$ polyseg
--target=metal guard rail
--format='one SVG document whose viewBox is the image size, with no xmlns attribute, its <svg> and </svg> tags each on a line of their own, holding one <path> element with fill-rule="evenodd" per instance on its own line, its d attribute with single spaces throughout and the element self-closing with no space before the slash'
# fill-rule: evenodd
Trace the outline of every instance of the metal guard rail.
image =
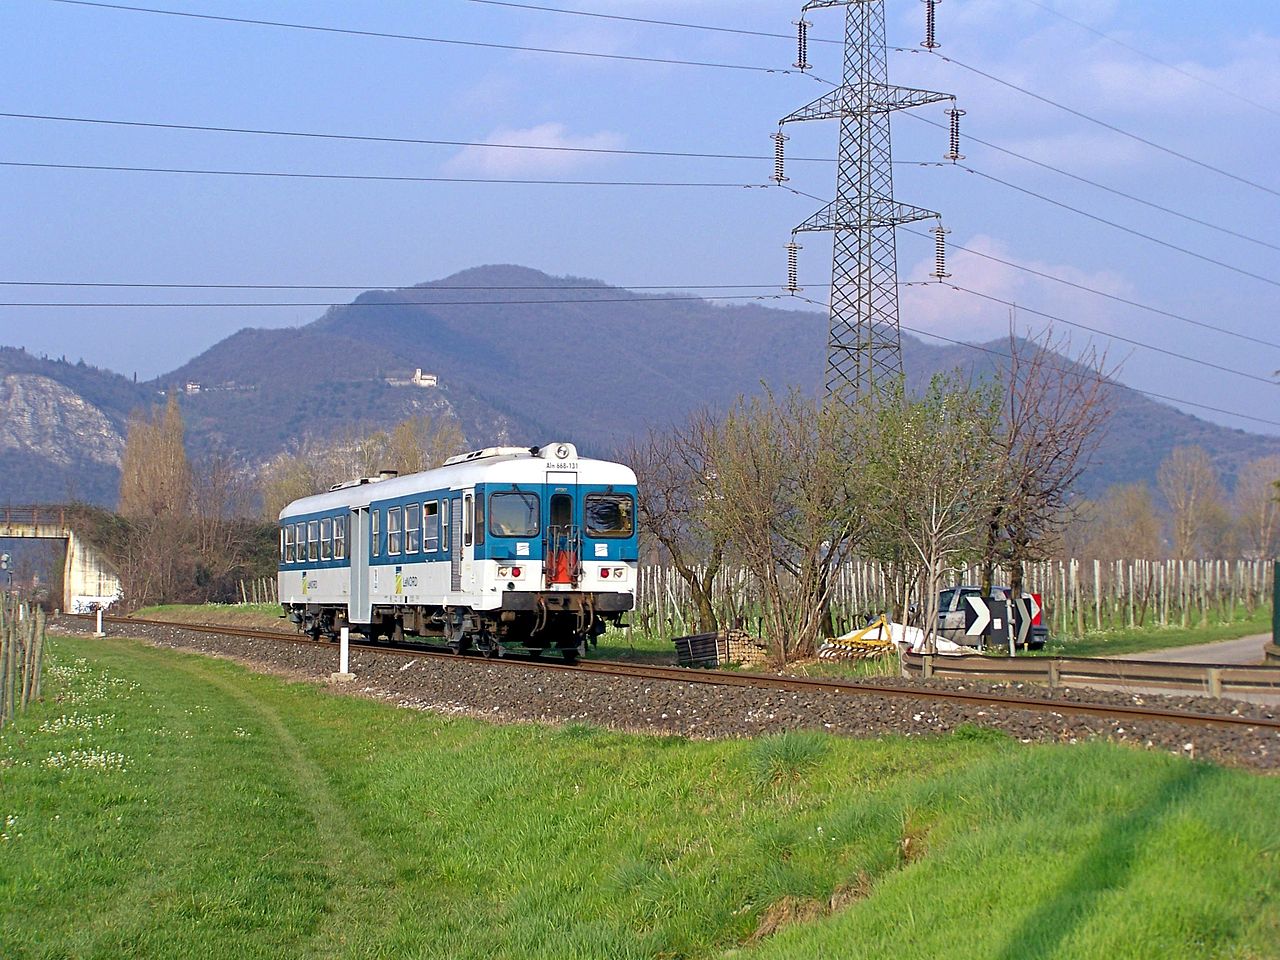
<svg viewBox="0 0 1280 960">
<path fill-rule="evenodd" d="M 1219 697 L 1226 693 L 1280 693 L 1280 664 L 1249 666 L 1085 658 L 1050 658 L 1028 657 L 1003 660 L 971 655 L 959 657 L 911 654 L 904 661 L 908 675 L 924 678 L 985 680 L 995 682 L 1028 682 L 1044 684 L 1051 688 L 1080 682 L 1121 686 L 1132 685 L 1198 691 Z"/>
</svg>

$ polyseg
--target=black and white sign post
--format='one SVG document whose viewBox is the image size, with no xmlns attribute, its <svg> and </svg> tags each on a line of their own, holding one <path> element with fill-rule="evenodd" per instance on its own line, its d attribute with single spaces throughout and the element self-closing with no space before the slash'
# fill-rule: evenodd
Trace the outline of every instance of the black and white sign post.
<svg viewBox="0 0 1280 960">
<path fill-rule="evenodd" d="M 1012 656 L 1017 635 L 1014 621 L 1010 614 L 1010 604 L 1004 600 L 992 600 L 971 596 L 965 598 L 966 637 L 979 637 L 979 649 L 983 648 L 988 637 L 995 643 L 1008 643 Z"/>
</svg>

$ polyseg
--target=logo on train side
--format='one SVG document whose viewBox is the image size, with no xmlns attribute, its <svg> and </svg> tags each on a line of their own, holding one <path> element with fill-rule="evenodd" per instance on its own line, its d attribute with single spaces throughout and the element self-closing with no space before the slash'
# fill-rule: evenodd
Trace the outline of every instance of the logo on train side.
<svg viewBox="0 0 1280 960">
<path fill-rule="evenodd" d="M 392 594 L 399 594 L 403 593 L 403 582 L 402 567 L 397 566 L 395 569 L 395 586 Z"/>
</svg>

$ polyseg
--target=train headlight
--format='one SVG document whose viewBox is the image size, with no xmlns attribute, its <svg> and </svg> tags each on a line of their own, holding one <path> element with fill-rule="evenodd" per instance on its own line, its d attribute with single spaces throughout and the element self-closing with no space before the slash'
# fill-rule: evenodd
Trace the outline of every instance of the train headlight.
<svg viewBox="0 0 1280 960">
<path fill-rule="evenodd" d="M 619 579 L 625 578 L 628 569 L 624 567 L 620 567 L 615 569 L 614 576 Z"/>
</svg>

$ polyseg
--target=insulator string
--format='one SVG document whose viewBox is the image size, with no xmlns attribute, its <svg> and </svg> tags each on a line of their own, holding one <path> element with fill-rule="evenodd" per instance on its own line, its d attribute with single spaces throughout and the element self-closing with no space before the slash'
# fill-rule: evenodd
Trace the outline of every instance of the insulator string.
<svg viewBox="0 0 1280 960">
<path fill-rule="evenodd" d="M 808 28 L 811 24 L 803 18 L 794 22 L 798 30 L 797 34 L 798 54 L 794 67 L 802 71 L 807 71 L 811 65 L 808 60 Z"/>
<path fill-rule="evenodd" d="M 785 151 L 784 144 L 789 138 L 780 130 L 772 135 L 775 142 L 774 169 L 773 180 L 781 185 L 789 179 L 785 174 Z"/>
<path fill-rule="evenodd" d="M 787 244 L 787 264 L 788 276 L 787 291 L 794 296 L 803 289 L 798 285 L 798 254 L 802 247 L 793 240 Z"/>
<path fill-rule="evenodd" d="M 939 0 L 924 0 L 926 7 L 926 36 L 921 45 L 926 49 L 935 49 L 940 46 L 936 38 L 936 6 Z"/>
<path fill-rule="evenodd" d="M 951 276 L 946 267 L 946 242 L 945 237 L 949 232 L 940 222 L 930 230 L 935 236 L 935 270 L 932 276 L 937 280 L 941 281 Z"/>
<path fill-rule="evenodd" d="M 947 110 L 949 121 L 949 151 L 944 158 L 954 163 L 964 159 L 964 155 L 960 153 L 960 119 L 967 112 L 955 106 Z"/>
</svg>

